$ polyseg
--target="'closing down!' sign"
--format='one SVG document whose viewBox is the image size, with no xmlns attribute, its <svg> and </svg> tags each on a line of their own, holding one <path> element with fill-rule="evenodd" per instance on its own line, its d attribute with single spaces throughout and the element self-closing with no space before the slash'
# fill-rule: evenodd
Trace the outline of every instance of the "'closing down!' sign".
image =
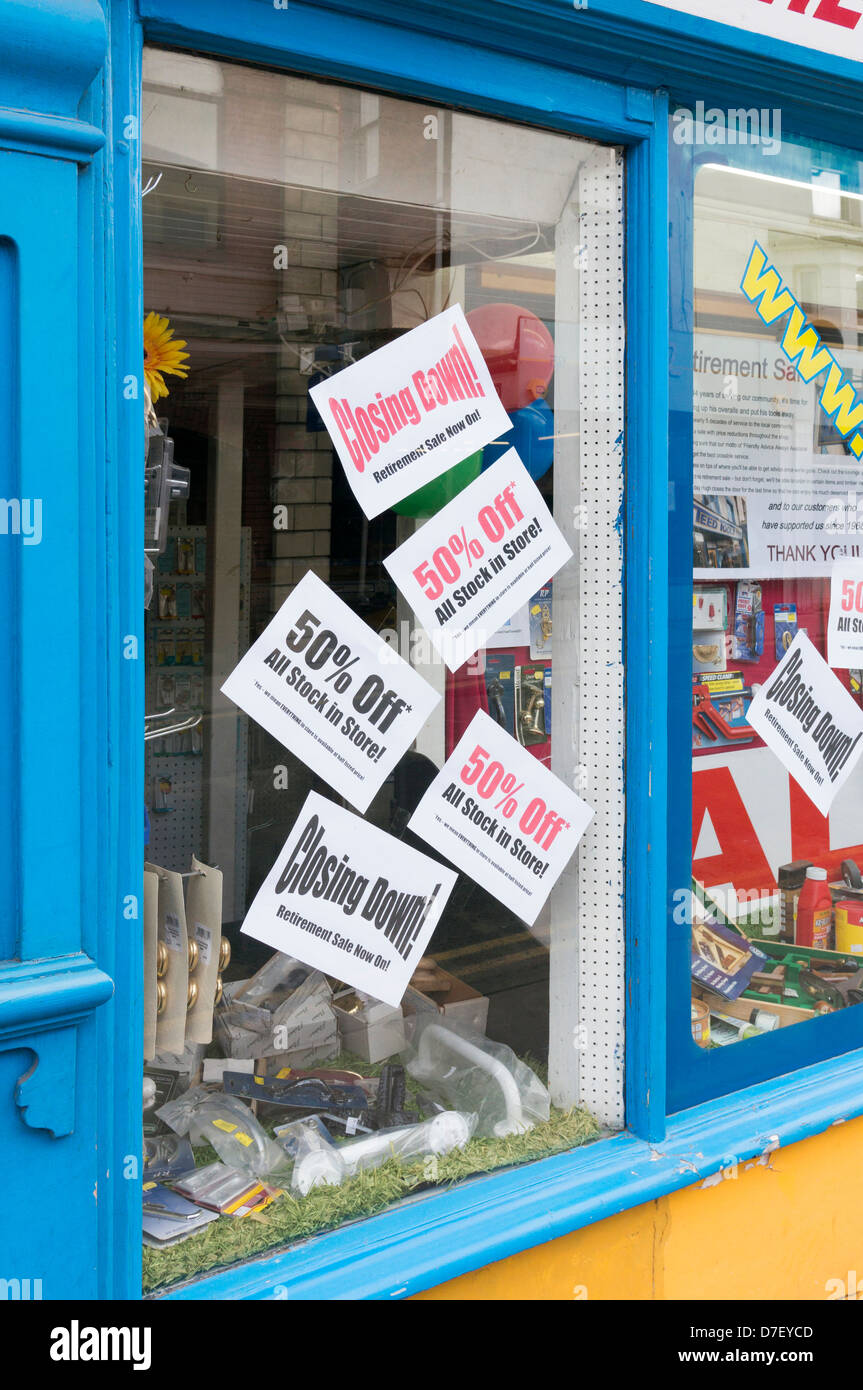
<svg viewBox="0 0 863 1390">
<path fill-rule="evenodd" d="M 454 306 L 310 390 L 311 396 L 327 428 L 358 503 L 368 517 L 373 518 L 510 429 L 511 424 L 497 394 L 479 348 L 459 305 Z"/>
</svg>

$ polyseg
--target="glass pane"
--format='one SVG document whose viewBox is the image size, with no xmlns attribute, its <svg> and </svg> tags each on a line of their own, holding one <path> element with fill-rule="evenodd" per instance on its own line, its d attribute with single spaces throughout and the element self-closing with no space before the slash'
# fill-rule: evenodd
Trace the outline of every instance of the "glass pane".
<svg viewBox="0 0 863 1390">
<path fill-rule="evenodd" d="M 175 1149 L 188 1087 L 204 1083 L 246 1106 L 253 1097 L 265 1138 L 304 1117 L 280 1142 L 291 1161 L 279 1180 L 301 1203 L 271 1202 L 251 1234 L 225 1217 L 170 1251 L 144 1252 L 148 1287 L 284 1242 L 434 1184 L 575 1146 L 622 1120 L 622 702 L 618 439 L 621 431 L 622 175 L 619 151 L 569 137 L 267 71 L 149 49 L 145 55 L 144 267 L 152 369 L 175 341 L 188 356 L 166 361 L 151 434 L 148 550 L 155 574 L 147 618 L 147 777 L 150 934 L 145 1131 L 154 1153 Z M 347 959 L 343 978 L 311 971 L 299 947 L 290 959 L 240 929 L 313 793 L 351 811 L 329 781 L 222 693 L 223 683 L 309 573 L 419 673 L 440 701 L 375 794 L 362 820 L 389 839 L 362 866 L 345 853 L 345 878 L 315 881 L 314 897 L 350 892 L 406 846 L 443 865 L 444 857 L 407 823 L 479 710 L 595 810 L 594 824 L 534 922 L 462 871 L 398 1006 L 363 996 Z M 359 506 L 310 391 L 456 305 L 462 306 L 504 408 L 505 433 L 372 519 Z M 444 665 L 383 562 L 513 445 L 576 556 L 532 593 L 478 652 L 452 672 Z M 490 766 L 468 823 L 543 869 L 528 839 L 512 840 L 518 779 Z M 332 1179 L 348 1139 L 412 1125 L 407 1159 L 364 1177 Z M 312 702 L 351 690 L 351 651 L 328 642 L 324 625 Z M 479 532 L 455 530 L 435 562 L 445 580 L 481 576 Z M 440 1106 L 480 1117 L 467 1143 L 421 1146 L 417 1125 L 455 1123 Z M 419 1085 L 410 1042 L 432 1019 L 453 1032 L 427 1049 L 428 1084 Z M 157 490 L 169 438 L 175 467 L 189 470 L 188 494 L 169 501 Z M 182 988 L 201 986 L 184 1017 L 175 995 L 185 933 L 198 947 Z M 300 1158 L 331 1185 L 298 1189 Z M 432 1093 L 447 1067 L 461 1078 L 445 1103 Z M 222 992 L 209 1041 L 206 1012 L 217 972 Z M 222 1160 L 234 1126 L 227 1114 L 215 1147 Z M 391 429 L 399 400 L 377 396 Z M 507 1113 L 482 1129 L 503 1091 Z M 165 1098 L 181 1097 L 178 1110 L 155 1116 Z M 232 952 L 218 963 L 219 935 Z"/>
<path fill-rule="evenodd" d="M 863 597 L 856 505 L 862 443 L 861 285 L 863 281 L 863 195 L 860 162 L 846 151 L 785 140 L 770 149 L 753 146 L 700 154 L 695 184 L 693 398 L 694 425 L 693 634 L 693 853 L 692 1028 L 700 1047 L 763 1043 L 764 1035 L 844 1009 L 863 999 L 863 813 L 861 753 L 863 654 L 856 597 Z M 840 628 L 828 641 L 832 597 L 839 604 Z"/>
</svg>

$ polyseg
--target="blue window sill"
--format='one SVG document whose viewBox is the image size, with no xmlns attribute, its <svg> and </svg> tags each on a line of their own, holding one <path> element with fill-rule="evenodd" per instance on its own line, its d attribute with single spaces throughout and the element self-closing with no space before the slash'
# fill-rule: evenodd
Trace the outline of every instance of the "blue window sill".
<svg viewBox="0 0 863 1390">
<path fill-rule="evenodd" d="M 152 1297 L 176 1300 L 374 1300 L 401 1299 L 710 1177 L 733 1160 L 744 1162 L 812 1136 L 863 1113 L 863 1053 L 861 1049 L 670 1116 L 665 1139 L 652 1145 L 625 1131 L 588 1146 L 517 1169 L 472 1179 L 451 1189 L 419 1196 L 383 1213 L 278 1252 L 191 1281 Z"/>
</svg>

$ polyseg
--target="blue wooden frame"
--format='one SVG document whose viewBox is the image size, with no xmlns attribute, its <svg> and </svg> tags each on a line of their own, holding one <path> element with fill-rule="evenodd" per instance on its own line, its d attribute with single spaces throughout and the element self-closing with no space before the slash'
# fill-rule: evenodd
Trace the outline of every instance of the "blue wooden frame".
<svg viewBox="0 0 863 1390">
<path fill-rule="evenodd" d="M 6 0 L 0 14 L 0 157 L 16 202 L 0 212 L 0 319 L 14 326 L 11 370 L 1 384 L 14 447 L 0 469 L 4 494 L 41 492 L 57 510 L 37 552 L 0 550 L 0 588 L 16 638 L 11 677 L 0 689 L 0 712 L 11 753 L 0 765 L 0 934 L 11 918 L 22 923 L 0 966 L 0 1142 L 31 1188 L 44 1175 L 58 1176 L 56 1209 L 40 1224 L 30 1201 L 8 1208 L 1 1255 L 24 1261 L 17 1273 L 41 1277 L 33 1259 L 55 1260 L 44 1295 L 137 1298 L 140 1291 L 140 927 L 135 917 L 142 853 L 143 719 L 142 632 L 140 401 L 128 398 L 128 380 L 141 377 L 142 289 L 138 126 L 142 39 L 456 105 L 627 146 L 627 351 L 626 663 L 640 682 L 628 704 L 626 1133 L 590 1147 L 405 1203 L 369 1221 L 194 1282 L 170 1297 L 400 1297 L 708 1176 L 733 1154 L 742 1159 L 762 1151 L 773 1133 L 786 1144 L 863 1111 L 863 1049 L 767 1081 L 745 1071 L 720 1076 L 723 1060 L 666 1067 L 690 1034 L 675 1001 L 666 1050 L 666 928 L 673 892 L 689 875 L 689 700 L 676 651 L 689 633 L 691 451 L 668 355 L 685 348 L 687 317 L 667 318 L 684 267 L 668 253 L 668 221 L 678 224 L 684 204 L 677 182 L 669 205 L 667 97 L 725 105 L 783 105 L 788 128 L 841 143 L 849 123 L 863 116 L 863 83 L 858 65 L 629 0 L 591 0 L 586 10 L 562 0 L 442 0 L 420 7 L 393 0 L 291 0 L 287 10 L 256 0 L 87 0 Z M 57 612 L 58 596 L 71 597 L 53 634 L 64 675 L 44 698 L 44 626 Z M 65 370 L 46 392 L 44 355 L 53 322 L 64 325 Z M 689 996 L 681 943 L 672 935 L 668 963 L 671 995 Z M 57 259 L 46 253 L 53 227 L 63 234 Z M 37 1069 L 14 1089 L 30 1058 Z M 665 444 L 670 404 L 670 469 Z"/>
<path fill-rule="evenodd" d="M 682 477 L 678 453 L 666 454 L 671 275 L 667 235 L 669 210 L 667 101 L 663 93 L 595 80 L 619 75 L 619 54 L 610 54 L 610 27 L 645 83 L 661 87 L 668 78 L 668 35 L 656 35 L 656 8 L 627 0 L 607 0 L 601 10 L 568 11 L 553 0 L 532 6 L 443 4 L 422 12 L 385 3 L 294 4 L 286 13 L 258 0 L 201 7 L 192 0 L 139 0 L 146 38 L 226 57 L 269 64 L 540 124 L 627 145 L 627 352 L 626 669 L 645 673 L 637 700 L 627 701 L 627 1137 L 616 1140 L 629 1163 L 643 1145 L 666 1140 L 667 1113 L 745 1084 L 745 1074 L 713 1086 L 699 1073 L 687 1020 L 680 1050 L 680 1009 L 675 1005 L 666 1049 L 666 924 L 673 888 L 688 881 L 690 753 L 678 734 L 689 725 L 688 692 L 676 678 L 675 644 L 682 607 L 680 560 L 691 564 L 688 499 L 691 493 L 691 451 Z M 443 1276 L 438 1234 L 454 1201 L 460 1222 L 456 1269 L 470 1268 L 581 1223 L 571 1215 L 549 1222 L 547 1182 L 559 1182 L 576 1207 L 583 1198 L 580 1175 L 608 1161 L 596 1150 L 539 1163 L 527 1170 L 467 1184 L 461 1195 L 437 1194 L 379 1217 L 385 1248 L 394 1237 L 421 1263 L 417 1228 L 431 1232 L 432 1265 L 412 1287 L 424 1287 Z M 290 1268 L 290 1297 L 295 1295 L 298 1256 L 290 1252 L 190 1284 L 190 1296 L 261 1296 Z M 739 56 L 728 54 L 725 70 L 695 42 L 704 27 L 677 15 L 691 62 L 679 92 L 704 94 L 706 74 L 727 103 L 751 92 L 740 80 Z M 356 1270 L 356 1241 L 337 1231 L 314 1254 L 316 1296 L 344 1288 L 345 1261 Z M 848 62 L 829 60 L 837 105 L 863 113 L 863 91 Z M 598 1185 L 592 1219 L 628 1203 L 608 1172 Z M 778 83 L 776 71 L 748 35 L 749 81 Z M 526 1209 L 520 1234 L 510 1222 L 502 1240 L 492 1211 L 501 1203 Z M 785 61 L 782 79 L 798 87 L 807 65 L 786 45 L 777 45 Z M 688 938 L 684 949 L 668 950 L 669 968 L 680 972 L 688 1001 Z M 799 128 L 824 120 L 822 107 L 803 101 Z M 727 1156 L 729 1137 L 722 1120 L 705 1112 L 703 1126 L 720 1121 L 716 1147 Z M 670 525 L 670 486 L 686 520 L 677 528 Z M 679 806 L 686 826 L 684 877 L 680 869 Z M 503 16 L 489 53 L 489 13 Z M 685 635 L 688 643 L 690 570 L 686 576 Z M 666 1098 L 666 1058 L 685 1057 L 690 1065 L 670 1065 Z M 482 65 L 464 40 L 485 49 Z M 730 36 L 720 29 L 717 40 L 726 49 Z M 829 1082 L 847 1096 L 828 1066 Z M 491 1202 L 491 1222 L 480 1240 Z M 364 1226 L 361 1245 L 373 1236 Z"/>
</svg>

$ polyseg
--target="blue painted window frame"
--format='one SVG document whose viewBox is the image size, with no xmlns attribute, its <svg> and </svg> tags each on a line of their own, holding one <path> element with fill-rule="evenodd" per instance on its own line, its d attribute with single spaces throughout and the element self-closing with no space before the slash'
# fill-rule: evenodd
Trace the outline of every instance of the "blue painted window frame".
<svg viewBox="0 0 863 1390">
<path fill-rule="evenodd" d="M 733 32 L 633 0 L 591 0 L 590 9 L 577 11 L 567 0 L 534 0 L 530 5 L 444 0 L 420 10 L 387 0 L 324 0 L 278 10 L 267 0 L 140 0 L 134 17 L 126 0 L 111 0 L 115 142 L 123 112 L 138 112 L 142 41 L 291 70 L 501 116 L 626 146 L 626 297 L 628 326 L 625 543 L 626 665 L 639 673 L 638 695 L 627 706 L 627 956 L 626 1131 L 595 1145 L 407 1202 L 359 1225 L 194 1281 L 167 1297 L 293 1298 L 402 1297 L 708 1175 L 733 1151 L 741 1160 L 761 1151 L 768 1139 L 790 1142 L 863 1109 L 863 1051 L 817 1062 L 780 1079 L 735 1078 L 746 1090 L 726 1097 L 691 1082 L 693 1058 L 679 1068 L 680 1017 L 675 1005 L 666 1042 L 666 1002 L 680 982 L 681 952 L 665 936 L 674 886 L 688 881 L 690 755 L 688 690 L 676 680 L 674 644 L 689 626 L 681 623 L 682 561 L 691 564 L 689 513 L 692 468 L 669 406 L 668 364 L 677 331 L 669 325 L 670 276 L 681 271 L 669 259 L 668 96 L 736 105 L 745 95 L 795 92 L 796 127 L 804 134 L 819 127 L 836 138 L 845 120 L 863 115 L 863 88 L 854 64 Z M 137 176 L 115 162 L 113 236 L 133 268 L 131 293 L 117 295 L 119 359 L 135 361 L 142 293 Z M 131 823 L 143 793 L 140 750 L 130 736 L 127 765 L 117 776 L 130 846 L 140 845 L 140 827 Z M 132 1296 L 137 1258 L 132 1235 L 116 1284 L 121 1296 Z M 829 110 L 800 85 L 817 69 L 829 99 Z M 131 461 L 136 449 L 127 423 L 116 422 L 116 433 Z M 141 512 L 130 469 L 128 512 L 132 527 Z M 118 1125 L 128 1133 L 129 1104 L 118 1098 Z M 140 1044 L 128 1040 L 131 1077 Z M 141 582 L 127 576 L 123 582 L 135 595 Z M 665 448 L 670 417 L 673 447 Z"/>
</svg>

